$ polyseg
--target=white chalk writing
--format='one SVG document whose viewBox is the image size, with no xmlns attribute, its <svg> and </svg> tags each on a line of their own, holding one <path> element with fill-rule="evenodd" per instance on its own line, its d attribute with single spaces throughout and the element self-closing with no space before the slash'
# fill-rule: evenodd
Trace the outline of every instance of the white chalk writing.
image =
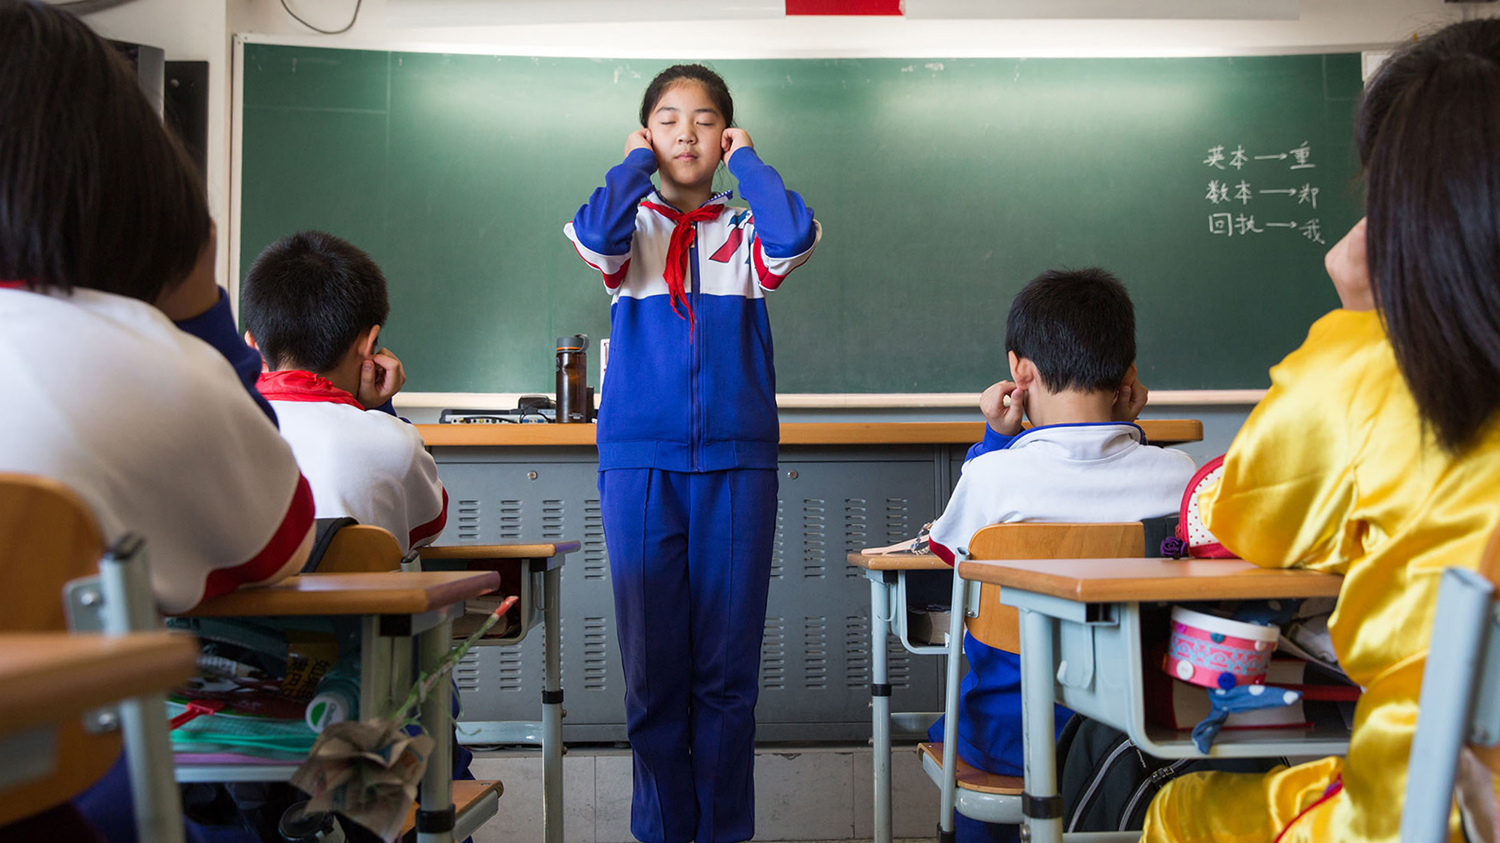
<svg viewBox="0 0 1500 843">
<path fill-rule="evenodd" d="M 1261 198 L 1257 205 L 1262 216 L 1280 217 L 1294 206 L 1317 210 L 1320 188 L 1309 180 L 1297 186 L 1255 188 L 1250 179 L 1250 171 L 1260 172 L 1270 166 L 1281 172 L 1314 168 L 1311 143 L 1304 140 L 1297 146 L 1274 151 L 1248 149 L 1243 143 L 1217 143 L 1207 147 L 1200 164 L 1223 171 L 1232 168 L 1246 176 L 1232 181 L 1217 178 L 1208 181 L 1203 198 L 1212 206 L 1232 205 L 1237 200 L 1245 212 L 1252 199 Z M 1296 231 L 1313 244 L 1324 244 L 1319 219 L 1257 222 L 1255 214 L 1245 213 L 1215 212 L 1208 215 L 1209 235 L 1216 237 L 1250 236 L 1276 229 Z M 1268 179 L 1275 182 L 1275 174 L 1267 171 Z"/>
<path fill-rule="evenodd" d="M 1309 240 L 1318 244 L 1324 244 L 1325 242 L 1321 234 L 1320 227 L 1318 219 L 1313 219 L 1306 222 L 1300 232 Z"/>
</svg>

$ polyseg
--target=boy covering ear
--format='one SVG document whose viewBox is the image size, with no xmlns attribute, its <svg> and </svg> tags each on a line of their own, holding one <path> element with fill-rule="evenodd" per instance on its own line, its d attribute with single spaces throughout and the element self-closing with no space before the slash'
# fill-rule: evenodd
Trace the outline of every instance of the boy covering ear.
<svg viewBox="0 0 1500 843">
<path fill-rule="evenodd" d="M 1146 403 L 1147 392 L 1136 377 L 1135 311 L 1124 285 L 1102 269 L 1048 272 L 1031 281 L 1014 299 L 1007 319 L 1006 344 L 1012 379 L 987 388 L 979 404 L 988 422 L 984 440 L 971 449 L 949 504 L 929 532 L 932 551 L 952 564 L 954 549 L 966 546 L 976 531 L 992 524 L 1023 521 L 1130 522 L 1175 513 L 1196 465 L 1188 454 L 1147 445 L 1143 431 L 1133 422 Z M 964 645 L 970 668 L 961 685 L 958 755 L 970 764 L 1001 775 L 1023 775 L 1019 656 L 983 645 L 966 634 Z M 959 842 L 1014 839 L 1014 827 L 990 826 L 959 816 L 955 828 Z M 942 720 L 929 733 L 932 740 L 942 741 Z M 1034 426 L 1023 430 L 1023 418 Z"/>
<path fill-rule="evenodd" d="M 389 314 L 385 279 L 378 266 L 362 251 L 342 239 L 317 231 L 304 231 L 273 243 L 260 254 L 245 279 L 241 306 L 249 342 L 261 352 L 267 366 L 257 385 L 276 410 L 283 437 L 289 442 L 311 486 L 318 518 L 350 516 L 362 523 L 383 527 L 395 535 L 404 550 L 433 541 L 446 524 L 447 499 L 434 463 L 415 428 L 396 417 L 389 404 L 406 380 L 399 359 L 378 344 L 380 328 Z"/>
</svg>

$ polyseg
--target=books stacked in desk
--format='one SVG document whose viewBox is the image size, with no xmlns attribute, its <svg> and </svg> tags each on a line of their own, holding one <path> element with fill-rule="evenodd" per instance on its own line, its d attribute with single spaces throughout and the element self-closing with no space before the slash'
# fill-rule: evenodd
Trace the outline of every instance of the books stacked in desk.
<svg viewBox="0 0 1500 843">
<path fill-rule="evenodd" d="M 1303 697 L 1293 705 L 1231 714 L 1223 728 L 1227 731 L 1262 730 L 1311 730 L 1322 724 L 1338 725 L 1352 730 L 1354 708 L 1361 691 L 1342 675 L 1317 664 L 1294 658 L 1276 658 L 1271 662 L 1264 685 L 1299 691 Z M 1145 676 L 1145 697 L 1147 718 L 1152 725 L 1174 730 L 1189 732 L 1210 713 L 1209 690 L 1175 679 L 1160 671 L 1147 670 Z"/>
</svg>

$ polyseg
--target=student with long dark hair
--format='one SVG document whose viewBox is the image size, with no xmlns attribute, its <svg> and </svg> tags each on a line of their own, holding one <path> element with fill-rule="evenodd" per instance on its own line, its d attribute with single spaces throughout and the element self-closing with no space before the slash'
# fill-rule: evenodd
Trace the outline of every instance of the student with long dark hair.
<svg viewBox="0 0 1500 843">
<path fill-rule="evenodd" d="M 214 232 L 200 180 L 179 143 L 165 131 L 120 55 L 77 19 L 42 2 L 0 1 L 0 388 L 7 410 L 0 418 L 0 469 L 50 476 L 72 487 L 92 506 L 108 541 L 127 529 L 143 534 L 152 550 L 153 586 L 162 609 L 183 612 L 207 597 L 295 572 L 310 545 L 312 500 L 289 449 L 229 363 L 258 358 L 237 336 L 226 298 L 214 279 Z"/>
<path fill-rule="evenodd" d="M 734 127 L 733 101 L 722 78 L 702 65 L 677 65 L 665 70 L 651 82 L 641 103 L 640 127 L 627 136 L 625 156 L 565 228 L 582 258 L 601 273 L 611 297 L 611 359 L 598 422 L 601 508 L 610 562 L 626 685 L 627 730 L 635 757 L 631 833 L 646 843 L 729 843 L 753 836 L 754 713 L 775 523 L 779 429 L 770 329 L 764 296 L 808 258 L 820 234 L 811 211 L 758 156 L 746 131 Z M 722 161 L 736 178 L 751 209 L 730 207 L 730 194 L 713 192 L 713 178 Z"/>
<path fill-rule="evenodd" d="M 201 181 L 179 143 L 169 135 L 138 86 L 133 72 L 113 48 L 71 15 L 37 0 L 0 0 L 0 406 L 0 470 L 49 477 L 75 490 L 91 510 L 107 543 L 133 531 L 147 540 L 155 600 L 166 611 L 182 611 L 242 585 L 271 582 L 299 571 L 311 544 L 313 505 L 310 489 L 264 405 L 245 388 L 259 372 L 258 356 L 240 341 L 224 294 L 214 279 L 214 234 Z M 105 808 L 130 807 L 124 789 L 95 803 Z M 117 840 L 129 823 L 109 821 L 99 829 Z M 24 627 L 24 618 L 7 617 L 0 628 Z M 35 601 L 61 600 L 58 594 L 37 594 Z M 35 839 L 76 839 L 37 832 Z"/>
<path fill-rule="evenodd" d="M 1325 263 L 1344 307 L 1315 322 L 1305 344 L 1272 370 L 1272 388 L 1232 444 L 1221 483 L 1199 497 L 1207 525 L 1226 547 L 1258 565 L 1307 567 L 1346 576 L 1329 630 L 1342 667 L 1366 690 L 1358 706 L 1347 758 L 1328 758 L 1260 775 L 1209 773 L 1184 777 L 1165 788 L 1151 805 L 1145 829 L 1149 841 L 1397 841 L 1408 761 L 1441 571 L 1448 566 L 1475 567 L 1500 518 L 1500 173 L 1500 19 L 1458 23 L 1411 45 L 1390 59 L 1371 83 L 1359 110 L 1357 143 L 1368 186 L 1366 218 L 1329 252 Z"/>
</svg>

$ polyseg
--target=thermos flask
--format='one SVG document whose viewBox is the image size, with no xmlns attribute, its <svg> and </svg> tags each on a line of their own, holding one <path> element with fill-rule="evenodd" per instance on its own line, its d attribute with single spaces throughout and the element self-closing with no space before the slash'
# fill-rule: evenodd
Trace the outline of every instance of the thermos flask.
<svg viewBox="0 0 1500 843">
<path fill-rule="evenodd" d="M 556 421 L 560 423 L 585 423 L 590 421 L 591 412 L 589 391 L 586 382 L 586 352 L 589 340 L 585 333 L 556 339 Z"/>
</svg>

